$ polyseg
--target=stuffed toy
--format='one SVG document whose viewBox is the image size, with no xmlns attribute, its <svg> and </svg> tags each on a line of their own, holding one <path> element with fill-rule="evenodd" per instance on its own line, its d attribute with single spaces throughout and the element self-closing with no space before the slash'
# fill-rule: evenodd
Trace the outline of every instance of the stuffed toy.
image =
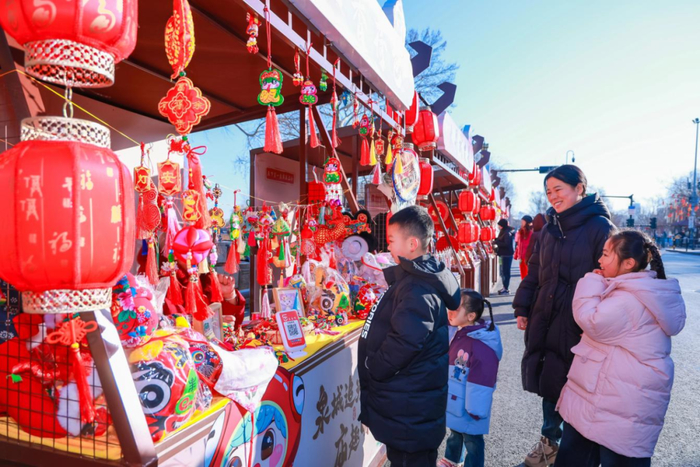
<svg viewBox="0 0 700 467">
<path fill-rule="evenodd" d="M 157 329 L 158 317 L 153 304 L 153 291 L 147 284 L 140 284 L 136 277 L 129 272 L 113 287 L 112 306 L 112 317 L 123 345 L 129 347 L 138 344 L 142 338 L 150 336 Z"/>
</svg>

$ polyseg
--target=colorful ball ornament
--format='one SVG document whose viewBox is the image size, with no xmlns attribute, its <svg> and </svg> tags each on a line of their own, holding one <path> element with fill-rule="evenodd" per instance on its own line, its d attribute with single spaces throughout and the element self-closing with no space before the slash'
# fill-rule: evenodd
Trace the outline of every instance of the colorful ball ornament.
<svg viewBox="0 0 700 467">
<path fill-rule="evenodd" d="M 176 236 L 173 243 L 173 252 L 176 258 L 186 263 L 188 253 L 192 252 L 193 264 L 199 264 L 206 258 L 213 246 L 210 234 L 205 230 L 196 228 L 192 226 L 188 226 L 179 231 Z"/>
</svg>

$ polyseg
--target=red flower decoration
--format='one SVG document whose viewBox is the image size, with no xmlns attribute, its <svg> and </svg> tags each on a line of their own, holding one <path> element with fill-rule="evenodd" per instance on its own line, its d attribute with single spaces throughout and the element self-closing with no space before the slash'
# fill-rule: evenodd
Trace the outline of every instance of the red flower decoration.
<svg viewBox="0 0 700 467">
<path fill-rule="evenodd" d="M 181 77 L 174 86 L 160 102 L 158 108 L 160 113 L 167 118 L 176 128 L 179 134 L 185 135 L 191 132 L 193 126 L 199 124 L 203 116 L 209 113 L 211 104 L 207 98 L 203 97 L 200 89 L 195 87 L 190 79 L 185 77 Z"/>
</svg>

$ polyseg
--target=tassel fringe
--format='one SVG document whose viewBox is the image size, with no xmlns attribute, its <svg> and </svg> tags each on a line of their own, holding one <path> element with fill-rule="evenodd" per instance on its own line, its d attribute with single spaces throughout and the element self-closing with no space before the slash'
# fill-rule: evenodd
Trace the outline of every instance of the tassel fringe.
<svg viewBox="0 0 700 467">
<path fill-rule="evenodd" d="M 266 120 L 265 140 L 264 151 L 282 155 L 283 149 L 277 116 L 276 117 L 276 112 L 273 106 L 268 106 L 268 110 Z"/>
</svg>

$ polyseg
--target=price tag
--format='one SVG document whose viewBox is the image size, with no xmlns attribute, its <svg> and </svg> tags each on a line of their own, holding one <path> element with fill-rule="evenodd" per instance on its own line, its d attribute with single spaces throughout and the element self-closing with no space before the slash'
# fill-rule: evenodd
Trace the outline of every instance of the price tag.
<svg viewBox="0 0 700 467">
<path fill-rule="evenodd" d="M 290 355 L 301 352 L 306 346 L 306 342 L 299 316 L 296 311 L 292 310 L 293 311 L 285 311 L 277 312 L 275 315 L 285 349 Z"/>
</svg>

